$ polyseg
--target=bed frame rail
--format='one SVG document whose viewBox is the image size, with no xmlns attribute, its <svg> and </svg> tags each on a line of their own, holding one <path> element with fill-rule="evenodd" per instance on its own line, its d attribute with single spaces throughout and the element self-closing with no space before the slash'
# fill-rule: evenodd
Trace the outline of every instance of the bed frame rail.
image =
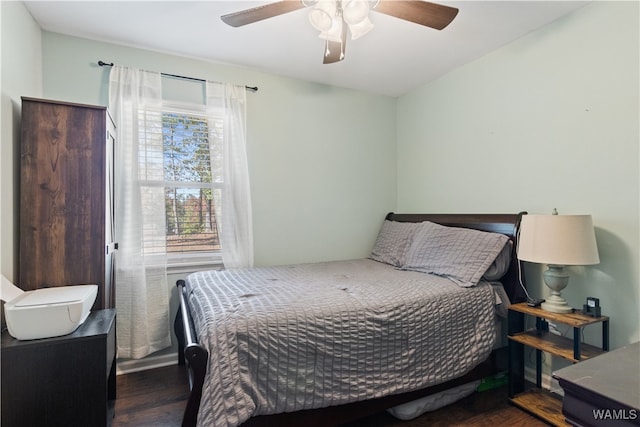
<svg viewBox="0 0 640 427">
<path fill-rule="evenodd" d="M 180 306 L 175 319 L 174 328 L 175 334 L 178 339 L 179 355 L 179 365 L 186 365 L 189 376 L 189 386 L 191 391 L 188 399 L 183 418 L 182 427 L 188 427 L 195 426 L 197 421 L 197 416 L 200 403 L 209 354 L 205 348 L 198 344 L 194 324 L 188 309 L 187 292 L 184 280 L 178 280 L 176 284 L 179 291 Z"/>
</svg>

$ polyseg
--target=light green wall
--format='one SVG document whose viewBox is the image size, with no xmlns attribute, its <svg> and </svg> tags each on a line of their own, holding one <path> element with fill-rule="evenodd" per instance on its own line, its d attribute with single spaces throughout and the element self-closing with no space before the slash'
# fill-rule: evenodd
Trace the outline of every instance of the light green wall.
<svg viewBox="0 0 640 427">
<path fill-rule="evenodd" d="M 555 207 L 562 213 L 592 213 L 602 261 L 597 267 L 572 268 L 572 282 L 564 294 L 572 305 L 579 306 L 587 295 L 599 297 L 605 313 L 611 316 L 612 346 L 617 347 L 639 339 L 639 143 L 638 2 L 596 2 L 574 13 L 402 97 L 396 99 L 300 81 L 244 69 L 48 33 L 41 33 L 20 2 L 2 2 L 2 126 L 0 183 L 2 272 L 12 279 L 17 258 L 16 224 L 19 98 L 24 95 L 107 105 L 107 70 L 96 65 L 98 59 L 171 73 L 261 87 L 257 94 L 249 93 L 248 138 L 255 226 L 256 263 L 261 265 L 357 257 L 368 254 L 383 215 L 390 210 L 409 212 L 548 212 Z M 540 269 L 527 265 L 527 276 L 531 290 L 541 296 Z M 588 340 L 594 340 L 598 330 L 587 334 Z"/>
<path fill-rule="evenodd" d="M 384 215 L 395 208 L 396 196 L 396 99 L 271 75 L 250 70 L 56 34 L 43 31 L 44 97 L 72 102 L 108 105 L 108 68 L 98 67 L 97 60 L 173 74 L 259 87 L 256 93 L 247 92 L 247 136 L 254 228 L 255 265 L 268 265 L 366 257 L 369 254 Z M 163 88 L 170 99 L 196 100 L 201 93 L 200 84 L 165 78 Z M 170 276 L 171 308 L 174 313 L 178 303 L 174 281 L 185 276 L 181 273 Z M 178 350 L 175 346 L 156 355 L 165 355 Z"/>
<path fill-rule="evenodd" d="M 248 93 L 248 153 L 252 191 L 256 265 L 263 265 L 363 257 L 369 253 L 384 215 L 395 207 L 396 190 L 395 141 L 396 99 L 271 75 L 249 70 L 45 32 L 43 36 L 44 97 L 75 102 L 106 105 L 108 101 L 108 69 L 97 66 L 98 60 L 168 73 L 259 87 L 258 93 Z"/>
<path fill-rule="evenodd" d="M 21 105 L 21 96 L 37 97 L 42 95 L 42 53 L 41 30 L 20 2 L 11 2 L 1 1 L 0 5 L 1 23 L 0 31 L 1 43 L 1 71 L 0 138 L 0 271 L 10 280 L 17 281 L 18 221 L 19 144 Z"/>
<path fill-rule="evenodd" d="M 605 314 L 611 316 L 611 343 L 614 348 L 640 339 L 639 230 L 639 24 L 639 2 L 594 2 L 584 8 L 400 98 L 398 104 L 398 211 L 509 212 L 551 213 L 553 207 L 563 214 L 586 213 L 593 215 L 601 261 L 598 266 L 573 268 L 569 287 L 562 293 L 573 307 L 581 307 L 586 296 L 599 297 Z M 527 279 L 534 295 L 545 297 L 547 290 L 541 283 L 539 266 L 527 265 Z M 588 328 L 587 338 L 598 343 L 600 330 L 596 326 Z"/>
</svg>

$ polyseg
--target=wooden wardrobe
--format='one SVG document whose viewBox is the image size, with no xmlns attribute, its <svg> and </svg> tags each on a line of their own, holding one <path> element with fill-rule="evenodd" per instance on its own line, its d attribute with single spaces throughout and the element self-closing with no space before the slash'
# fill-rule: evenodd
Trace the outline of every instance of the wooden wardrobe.
<svg viewBox="0 0 640 427">
<path fill-rule="evenodd" d="M 20 215 L 19 286 L 26 291 L 46 287 L 85 284 L 98 284 L 98 296 L 92 309 L 115 308 L 115 280 L 114 269 L 116 244 L 113 225 L 114 209 L 113 197 L 114 191 L 113 173 L 115 142 L 115 126 L 105 107 L 22 97 L 22 108 L 20 170 Z"/>
</svg>

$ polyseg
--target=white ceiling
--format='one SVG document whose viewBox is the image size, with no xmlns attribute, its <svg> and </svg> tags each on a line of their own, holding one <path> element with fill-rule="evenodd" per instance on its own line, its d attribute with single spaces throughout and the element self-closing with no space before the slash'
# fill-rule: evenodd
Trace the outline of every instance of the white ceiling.
<svg viewBox="0 0 640 427">
<path fill-rule="evenodd" d="M 229 27 L 220 20 L 220 16 L 275 1 L 218 0 L 213 1 L 25 1 L 25 5 L 43 30 L 217 62 L 237 65 L 279 75 L 393 96 L 399 96 L 524 35 L 585 5 L 587 1 L 437 1 L 460 9 L 458 15 L 448 27 L 439 31 L 378 13 L 372 12 L 371 19 L 376 28 L 362 38 L 347 42 L 345 60 L 335 64 L 322 64 L 323 42 L 309 23 L 306 9 L 300 10 L 238 28 Z M 156 70 L 170 73 L 174 70 Z M 108 61 L 112 58 L 95 58 Z"/>
</svg>

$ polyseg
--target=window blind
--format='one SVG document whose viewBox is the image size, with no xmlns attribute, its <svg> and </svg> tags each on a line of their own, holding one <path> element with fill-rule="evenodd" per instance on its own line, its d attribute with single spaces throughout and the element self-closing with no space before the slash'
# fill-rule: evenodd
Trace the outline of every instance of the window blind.
<svg viewBox="0 0 640 427">
<path fill-rule="evenodd" d="M 220 201 L 221 176 L 215 173 L 221 157 L 219 150 L 222 133 L 222 123 L 213 122 L 202 112 L 184 110 L 164 107 L 162 111 L 145 111 L 141 113 L 140 139 L 144 142 L 139 153 L 139 174 L 142 186 L 142 202 L 149 206 L 164 206 L 164 215 L 149 211 L 149 219 L 144 221 L 144 253 L 155 254 L 182 252 L 215 251 L 220 250 L 216 206 Z M 156 233 L 157 227 L 164 227 L 166 233 Z M 166 238 L 155 238 L 159 235 L 166 235 Z M 159 198 L 163 198 L 164 202 L 160 204 Z"/>
</svg>

